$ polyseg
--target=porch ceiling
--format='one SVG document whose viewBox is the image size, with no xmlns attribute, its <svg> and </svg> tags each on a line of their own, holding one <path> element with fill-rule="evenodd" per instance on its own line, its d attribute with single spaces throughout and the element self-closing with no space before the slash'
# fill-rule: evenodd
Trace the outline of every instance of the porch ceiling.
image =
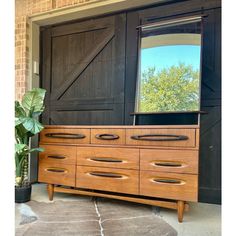
<svg viewBox="0 0 236 236">
<path fill-rule="evenodd" d="M 90 1 L 86 3 L 81 4 L 77 6 L 71 6 L 53 10 L 29 16 L 29 20 L 30 20 L 40 26 L 55 24 L 67 21 L 86 18 L 114 12 L 124 10 L 155 4 L 156 3 L 167 2 L 167 0 L 101 0 L 96 0 L 94 1 Z"/>
</svg>

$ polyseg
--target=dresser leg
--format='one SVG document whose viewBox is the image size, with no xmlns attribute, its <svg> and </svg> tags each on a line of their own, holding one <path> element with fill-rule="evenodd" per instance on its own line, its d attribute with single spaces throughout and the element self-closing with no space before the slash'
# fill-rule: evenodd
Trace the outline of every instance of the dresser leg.
<svg viewBox="0 0 236 236">
<path fill-rule="evenodd" d="M 48 184 L 47 187 L 49 200 L 52 201 L 53 199 L 54 189 L 54 185 L 52 184 Z"/>
<path fill-rule="evenodd" d="M 184 201 L 178 201 L 177 204 L 178 217 L 178 221 L 181 223 L 183 220 L 184 207 L 185 205 Z"/>
</svg>

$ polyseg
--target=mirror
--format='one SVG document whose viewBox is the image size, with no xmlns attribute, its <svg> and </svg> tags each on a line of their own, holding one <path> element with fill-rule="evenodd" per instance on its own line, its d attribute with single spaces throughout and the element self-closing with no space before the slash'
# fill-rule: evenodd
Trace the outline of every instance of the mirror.
<svg viewBox="0 0 236 236">
<path fill-rule="evenodd" d="M 183 20 L 172 22 L 161 22 L 157 24 L 152 24 L 140 27 L 140 43 L 139 60 L 137 84 L 135 112 L 173 112 L 196 111 L 200 111 L 200 85 L 201 63 L 201 18 L 199 18 L 192 20 Z"/>
</svg>

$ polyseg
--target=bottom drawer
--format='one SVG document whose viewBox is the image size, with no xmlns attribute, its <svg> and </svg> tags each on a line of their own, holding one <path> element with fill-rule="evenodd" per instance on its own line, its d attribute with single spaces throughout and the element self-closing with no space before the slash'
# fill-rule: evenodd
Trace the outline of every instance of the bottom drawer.
<svg viewBox="0 0 236 236">
<path fill-rule="evenodd" d="M 38 181 L 41 182 L 54 184 L 71 186 L 75 187 L 75 165 L 69 165 L 52 163 L 54 164 L 46 163 L 43 162 L 39 164 Z"/>
<path fill-rule="evenodd" d="M 83 188 L 91 189 L 108 191 L 115 192 L 119 192 L 131 194 L 138 194 L 138 186 L 139 172 L 134 170 L 128 170 L 113 168 L 91 167 L 77 166 L 76 179 L 76 187 Z"/>
<path fill-rule="evenodd" d="M 156 197 L 163 198 L 179 200 L 190 201 L 197 201 L 198 195 L 198 175 L 181 174 L 153 172 L 149 171 L 140 171 L 140 195 Z"/>
</svg>

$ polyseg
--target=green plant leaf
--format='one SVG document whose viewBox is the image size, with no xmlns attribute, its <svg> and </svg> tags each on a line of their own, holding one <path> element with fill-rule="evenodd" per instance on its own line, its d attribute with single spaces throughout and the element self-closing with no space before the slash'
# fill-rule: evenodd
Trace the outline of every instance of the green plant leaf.
<svg viewBox="0 0 236 236">
<path fill-rule="evenodd" d="M 23 151 L 27 148 L 28 148 L 26 144 L 15 144 L 15 151 L 18 153 Z"/>
<path fill-rule="evenodd" d="M 15 117 L 25 117 L 26 115 L 25 111 L 19 102 L 20 101 L 15 101 Z"/>
<path fill-rule="evenodd" d="M 42 124 L 35 119 L 33 118 L 25 117 L 27 118 L 23 118 L 22 120 L 22 124 L 26 130 L 33 134 L 36 134 L 40 132 L 44 128 Z"/>
<path fill-rule="evenodd" d="M 30 91 L 27 91 L 23 97 L 22 101 L 22 105 L 24 108 L 26 110 L 32 114 L 36 113 L 40 115 L 44 108 L 44 106 L 43 104 L 46 91 L 46 90 L 39 88 L 35 88 Z"/>
<path fill-rule="evenodd" d="M 36 118 L 41 114 L 44 109 L 44 105 L 43 104 L 46 90 L 38 88 L 33 89 L 33 90 L 26 92 L 23 98 L 21 103 L 17 101 L 15 103 L 15 137 L 16 141 L 15 152 L 15 161 L 16 171 L 15 169 L 16 177 L 16 185 L 20 186 L 24 184 L 24 165 L 28 158 L 28 154 L 36 151 L 41 152 L 43 151 L 43 148 L 35 148 L 29 149 L 29 142 L 31 137 L 38 133 L 44 128 L 42 124 Z"/>
<path fill-rule="evenodd" d="M 15 127 L 21 124 L 22 124 L 22 119 L 17 117 L 15 117 Z"/>
<path fill-rule="evenodd" d="M 44 148 L 39 148 L 41 147 L 37 148 L 33 148 L 29 150 L 29 153 L 36 152 L 34 151 L 43 152 L 44 150 Z"/>
</svg>

